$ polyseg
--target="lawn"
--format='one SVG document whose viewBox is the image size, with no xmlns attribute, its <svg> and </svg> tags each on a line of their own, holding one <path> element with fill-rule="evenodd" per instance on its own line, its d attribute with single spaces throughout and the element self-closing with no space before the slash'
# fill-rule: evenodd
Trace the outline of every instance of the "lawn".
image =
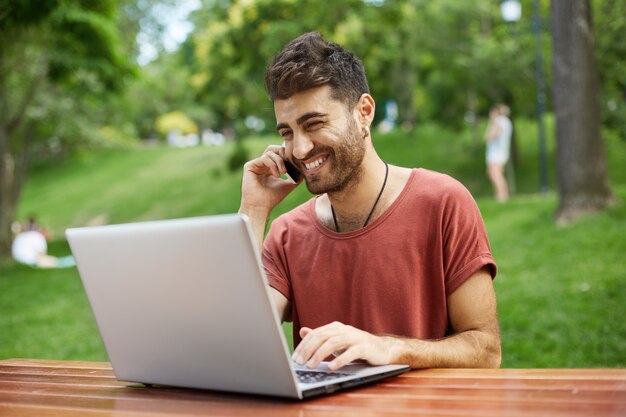
<svg viewBox="0 0 626 417">
<path fill-rule="evenodd" d="M 483 147 L 467 132 L 457 133 L 435 126 L 422 126 L 414 134 L 398 133 L 374 137 L 380 154 L 390 163 L 408 166 L 421 166 L 449 173 L 462 181 L 475 196 L 483 214 L 499 269 L 496 285 L 504 353 L 503 367 L 624 367 L 626 363 L 626 324 L 615 319 L 626 316 L 626 206 L 621 203 L 603 213 L 587 217 L 568 227 L 555 227 L 553 216 L 557 203 L 555 192 L 540 196 L 534 192 L 538 187 L 537 151 L 533 123 L 521 120 L 517 123 L 520 146 L 520 165 L 517 172 L 518 194 L 507 204 L 494 203 L 484 172 Z M 141 149 L 83 153 L 60 163 L 41 165 L 34 168 L 25 189 L 19 212 L 22 217 L 34 212 L 54 233 L 49 252 L 59 255 L 70 253 L 62 234 L 65 227 L 106 222 L 111 223 L 233 212 L 238 208 L 240 173 L 226 169 L 232 145 L 221 147 L 202 147 L 187 149 L 145 148 Z M 76 270 L 38 270 L 9 262 L 0 263 L 0 359 L 12 357 L 93 360 L 107 359 Z M 607 150 L 613 188 L 624 202 L 626 196 L 626 144 L 607 131 Z M 308 199 L 307 191 L 301 186 L 276 209 L 274 216 Z M 258 138 L 245 141 L 251 155 L 258 153 L 274 138 Z"/>
</svg>

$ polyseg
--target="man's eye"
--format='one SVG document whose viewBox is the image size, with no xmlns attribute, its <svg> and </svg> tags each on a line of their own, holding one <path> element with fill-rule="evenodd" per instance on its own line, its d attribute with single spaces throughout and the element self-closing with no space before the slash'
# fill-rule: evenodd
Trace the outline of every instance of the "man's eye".
<svg viewBox="0 0 626 417">
<path fill-rule="evenodd" d="M 291 136 L 292 132 L 290 131 L 283 131 L 279 132 L 279 135 L 283 137 L 284 138 Z"/>
<path fill-rule="evenodd" d="M 307 129 L 315 129 L 321 127 L 322 123 L 322 121 L 312 121 L 306 125 Z"/>
</svg>

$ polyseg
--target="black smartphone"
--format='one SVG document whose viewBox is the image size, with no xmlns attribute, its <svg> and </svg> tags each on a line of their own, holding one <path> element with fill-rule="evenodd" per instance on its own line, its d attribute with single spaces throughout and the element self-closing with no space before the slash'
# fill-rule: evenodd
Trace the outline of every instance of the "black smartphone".
<svg viewBox="0 0 626 417">
<path fill-rule="evenodd" d="M 284 163 L 287 171 L 286 175 L 290 181 L 291 180 L 296 185 L 299 181 L 302 174 L 301 173 L 290 161 L 284 159 Z"/>
</svg>

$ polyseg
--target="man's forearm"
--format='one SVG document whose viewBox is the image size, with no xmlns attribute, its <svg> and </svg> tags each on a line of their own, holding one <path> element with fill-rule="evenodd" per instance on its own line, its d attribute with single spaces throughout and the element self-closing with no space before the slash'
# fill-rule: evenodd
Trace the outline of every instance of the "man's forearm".
<svg viewBox="0 0 626 417">
<path fill-rule="evenodd" d="M 392 363 L 406 364 L 415 369 L 428 368 L 499 368 L 501 360 L 501 351 L 500 338 L 497 332 L 487 332 L 475 330 L 470 330 L 440 340 L 430 341 L 392 337 L 386 337 L 391 347 Z"/>
</svg>

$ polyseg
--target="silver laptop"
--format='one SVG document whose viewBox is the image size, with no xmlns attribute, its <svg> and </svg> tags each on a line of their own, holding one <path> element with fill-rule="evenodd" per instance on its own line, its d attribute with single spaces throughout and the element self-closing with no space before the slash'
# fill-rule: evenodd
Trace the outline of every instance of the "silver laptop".
<svg viewBox="0 0 626 417">
<path fill-rule="evenodd" d="M 323 364 L 314 371 L 292 363 L 282 328 L 271 300 L 267 280 L 245 216 L 234 214 L 94 227 L 67 229 L 66 234 L 116 377 L 123 381 L 300 398 L 327 393 L 401 373 L 410 369 L 402 364 L 376 367 L 353 363 L 333 373 Z"/>
</svg>

